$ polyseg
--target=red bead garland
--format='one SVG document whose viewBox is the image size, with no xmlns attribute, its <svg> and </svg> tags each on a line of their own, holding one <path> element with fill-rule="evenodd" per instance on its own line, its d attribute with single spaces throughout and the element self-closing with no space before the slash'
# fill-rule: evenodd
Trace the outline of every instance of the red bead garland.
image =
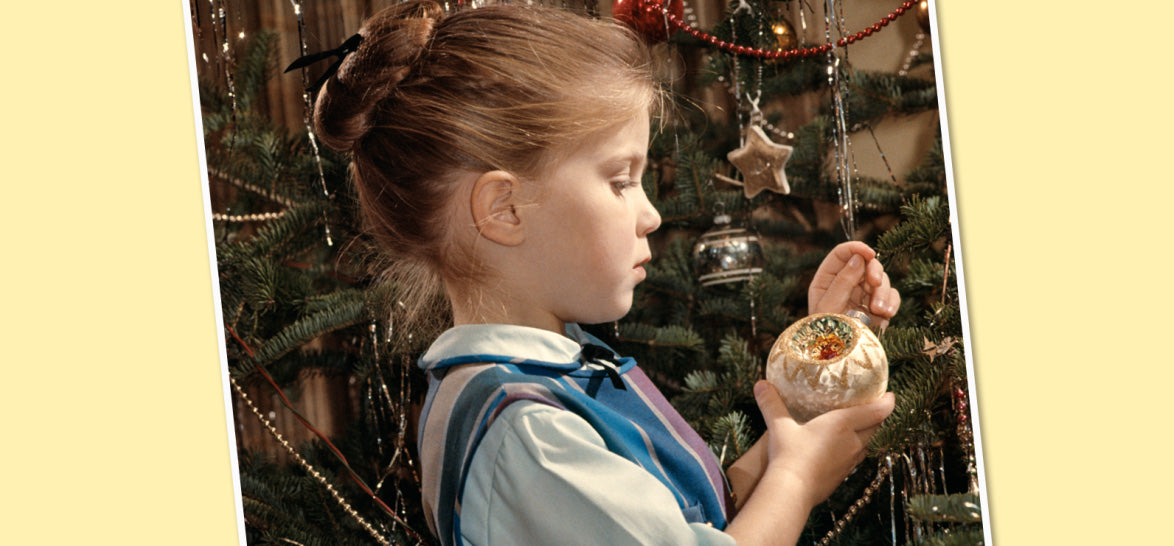
<svg viewBox="0 0 1174 546">
<path fill-rule="evenodd" d="M 784 51 L 778 50 L 772 51 L 732 44 L 719 39 L 715 36 L 694 28 L 677 15 L 668 11 L 663 8 L 663 0 L 649 0 L 644 9 L 649 12 L 653 10 L 661 12 L 673 26 L 685 32 L 698 39 L 714 45 L 723 50 L 738 55 L 743 55 L 774 60 L 811 56 L 828 52 L 832 47 L 831 43 L 814 47 L 793 49 Z M 836 46 L 844 46 L 862 39 L 879 31 L 897 18 L 905 13 L 916 4 L 917 0 L 909 0 L 904 2 L 891 13 L 873 25 L 835 42 Z"/>
</svg>

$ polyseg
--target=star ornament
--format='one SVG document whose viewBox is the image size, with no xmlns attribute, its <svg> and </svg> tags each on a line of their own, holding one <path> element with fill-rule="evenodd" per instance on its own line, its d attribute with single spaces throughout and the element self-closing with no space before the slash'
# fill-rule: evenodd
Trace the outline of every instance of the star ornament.
<svg viewBox="0 0 1174 546">
<path fill-rule="evenodd" d="M 747 131 L 744 146 L 728 153 L 727 158 L 742 174 L 744 179 L 743 189 L 747 198 L 752 198 L 762 191 L 767 190 L 781 194 L 789 194 L 790 190 L 783 167 L 789 159 L 793 147 L 772 142 L 758 125 L 751 125 Z"/>
</svg>

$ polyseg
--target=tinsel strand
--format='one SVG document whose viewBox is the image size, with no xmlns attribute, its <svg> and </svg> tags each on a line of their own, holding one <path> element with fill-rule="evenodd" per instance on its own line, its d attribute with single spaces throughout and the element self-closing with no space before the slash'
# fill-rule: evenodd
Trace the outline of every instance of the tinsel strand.
<svg viewBox="0 0 1174 546">
<path fill-rule="evenodd" d="M 319 148 L 314 130 L 311 121 L 311 115 L 313 104 L 309 92 L 303 90 L 302 95 L 304 106 L 303 122 L 305 126 L 314 157 L 323 196 L 328 200 L 331 198 L 326 182 Z M 304 11 L 300 0 L 290 0 L 294 11 L 297 24 L 300 54 L 304 56 L 308 50 L 308 46 L 305 37 L 305 30 Z M 326 212 L 324 210 L 323 215 L 324 236 L 328 246 L 334 246 Z M 308 73 L 304 68 L 302 72 L 303 88 L 308 87 Z"/>
</svg>

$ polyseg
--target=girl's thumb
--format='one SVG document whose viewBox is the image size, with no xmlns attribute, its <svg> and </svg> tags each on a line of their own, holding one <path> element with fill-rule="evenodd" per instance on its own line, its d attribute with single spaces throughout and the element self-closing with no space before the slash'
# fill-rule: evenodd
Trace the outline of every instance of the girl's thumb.
<svg viewBox="0 0 1174 546">
<path fill-rule="evenodd" d="M 754 393 L 757 404 L 768 426 L 775 420 L 781 418 L 791 418 L 788 409 L 774 386 L 769 381 L 761 380 L 754 385 Z"/>
</svg>

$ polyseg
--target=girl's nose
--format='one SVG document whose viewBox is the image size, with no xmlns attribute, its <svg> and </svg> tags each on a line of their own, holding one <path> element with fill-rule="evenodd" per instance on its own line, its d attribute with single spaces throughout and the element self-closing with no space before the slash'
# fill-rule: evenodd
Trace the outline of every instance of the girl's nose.
<svg viewBox="0 0 1174 546">
<path fill-rule="evenodd" d="M 643 197 L 643 202 L 640 210 L 638 214 L 637 225 L 637 233 L 641 236 L 645 236 L 657 229 L 661 224 L 662 219 L 659 213 L 651 203 L 647 196 L 644 192 L 640 192 Z"/>
</svg>

